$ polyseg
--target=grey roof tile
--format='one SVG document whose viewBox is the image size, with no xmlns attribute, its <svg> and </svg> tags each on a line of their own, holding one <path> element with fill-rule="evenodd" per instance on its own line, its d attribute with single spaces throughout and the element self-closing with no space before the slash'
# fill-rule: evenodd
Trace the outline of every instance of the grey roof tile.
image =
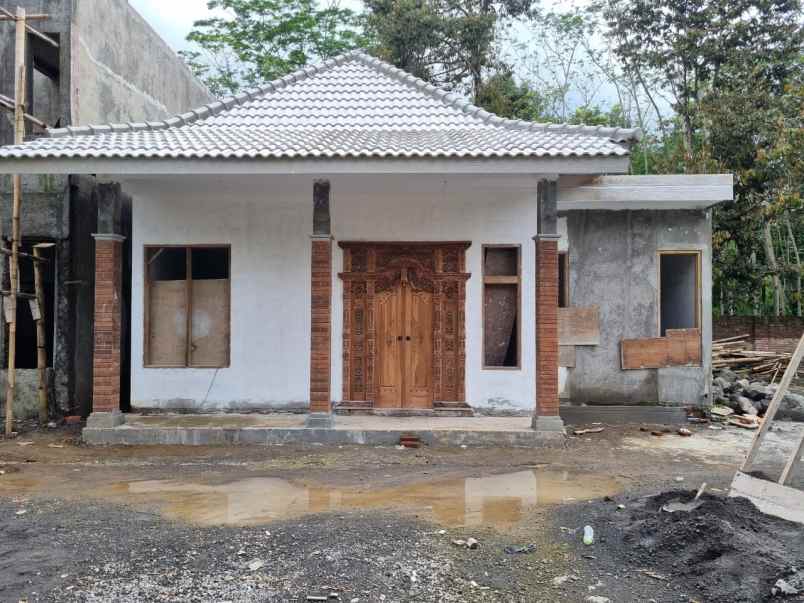
<svg viewBox="0 0 804 603">
<path fill-rule="evenodd" d="M 627 156 L 627 144 L 639 139 L 640 131 L 632 129 L 543 124 L 503 119 L 467 102 L 457 95 L 439 89 L 373 57 L 356 51 L 310 66 L 268 84 L 158 122 L 114 124 L 52 130 L 49 137 L 19 145 L 0 148 L 0 159 L 27 158 L 252 158 L 257 159 L 306 158 L 432 158 Z"/>
</svg>

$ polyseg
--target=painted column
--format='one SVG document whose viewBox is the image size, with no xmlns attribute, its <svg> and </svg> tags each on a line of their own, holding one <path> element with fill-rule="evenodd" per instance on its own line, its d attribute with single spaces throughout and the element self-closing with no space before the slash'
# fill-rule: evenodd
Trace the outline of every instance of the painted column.
<svg viewBox="0 0 804 603">
<path fill-rule="evenodd" d="M 331 397 L 331 373 L 332 243 L 329 206 L 330 182 L 321 180 L 314 182 L 313 193 L 314 208 L 313 217 L 313 233 L 311 245 L 311 336 L 310 365 L 310 408 L 306 423 L 307 427 L 328 428 L 332 426 Z"/>
<path fill-rule="evenodd" d="M 558 329 L 558 242 L 560 237 L 557 232 L 557 181 L 545 181 L 539 182 L 537 195 L 538 207 L 538 235 L 534 237 L 536 250 L 535 272 L 536 390 L 535 412 L 532 423 L 533 429 L 542 432 L 564 433 L 564 425 L 559 413 L 559 352 Z"/>
<path fill-rule="evenodd" d="M 93 235 L 95 242 L 95 289 L 94 322 L 93 379 L 93 396 L 92 413 L 88 419 L 87 426 L 93 428 L 113 427 L 124 422 L 120 407 L 121 371 L 122 277 L 122 265 L 123 243 L 125 239 L 122 235 L 98 233 Z"/>
</svg>

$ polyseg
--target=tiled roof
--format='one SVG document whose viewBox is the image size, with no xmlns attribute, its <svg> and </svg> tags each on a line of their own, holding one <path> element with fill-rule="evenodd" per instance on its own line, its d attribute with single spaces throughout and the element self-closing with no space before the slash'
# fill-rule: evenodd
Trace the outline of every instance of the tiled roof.
<svg viewBox="0 0 804 603">
<path fill-rule="evenodd" d="M 640 131 L 632 129 L 544 124 L 504 119 L 472 105 L 458 95 L 448 93 L 364 53 L 356 51 L 298 71 L 266 85 L 162 121 L 64 128 L 48 132 L 50 136 L 18 146 L 0 147 L 0 159 L 23 158 L 166 158 L 189 159 L 201 158 L 274 159 L 309 158 L 431 158 L 595 157 L 628 155 L 627 144 L 639 139 Z"/>
</svg>

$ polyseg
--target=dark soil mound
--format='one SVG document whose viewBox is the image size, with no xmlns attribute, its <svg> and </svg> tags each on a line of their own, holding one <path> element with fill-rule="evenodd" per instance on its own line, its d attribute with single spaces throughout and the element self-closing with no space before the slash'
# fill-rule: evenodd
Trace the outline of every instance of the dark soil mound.
<svg viewBox="0 0 804 603">
<path fill-rule="evenodd" d="M 673 500 L 689 502 L 695 493 L 683 491 L 662 493 L 630 505 L 630 512 L 611 512 L 612 527 L 621 534 L 622 550 L 630 562 L 640 567 L 651 567 L 669 577 L 682 580 L 705 596 L 707 601 L 729 603 L 741 601 L 753 602 L 771 599 L 771 590 L 776 581 L 804 567 L 804 526 L 763 514 L 747 499 L 703 495 L 701 506 L 689 512 L 681 511 L 670 513 L 662 510 L 662 506 Z"/>
</svg>

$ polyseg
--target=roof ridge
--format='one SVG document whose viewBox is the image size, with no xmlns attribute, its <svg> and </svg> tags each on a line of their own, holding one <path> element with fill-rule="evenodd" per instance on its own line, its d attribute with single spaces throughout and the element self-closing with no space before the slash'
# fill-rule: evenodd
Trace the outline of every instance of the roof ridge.
<svg viewBox="0 0 804 603">
<path fill-rule="evenodd" d="M 257 87 L 247 89 L 235 95 L 230 95 L 186 112 L 162 120 L 138 122 L 112 123 L 102 125 L 72 126 L 48 130 L 48 136 L 53 138 L 142 131 L 157 131 L 191 124 L 244 104 L 268 93 L 284 88 L 354 59 L 365 65 L 441 102 L 448 107 L 457 109 L 484 123 L 510 130 L 551 131 L 558 133 L 582 133 L 609 139 L 619 143 L 637 141 L 643 136 L 639 128 L 625 128 L 532 122 L 501 117 L 473 104 L 459 95 L 439 88 L 430 83 L 386 62 L 371 56 L 359 49 L 355 49 L 318 63 L 304 66 L 284 76 Z"/>
<path fill-rule="evenodd" d="M 616 142 L 624 142 L 639 141 L 642 137 L 642 129 L 599 126 L 576 125 L 565 123 L 544 123 L 504 118 L 475 105 L 461 96 L 437 87 L 432 84 L 382 60 L 357 49 L 350 52 L 351 58 L 355 58 L 364 64 L 393 77 L 402 83 L 421 91 L 451 107 L 455 108 L 487 124 L 515 130 L 546 131 L 589 134 L 611 139 Z"/>
</svg>

